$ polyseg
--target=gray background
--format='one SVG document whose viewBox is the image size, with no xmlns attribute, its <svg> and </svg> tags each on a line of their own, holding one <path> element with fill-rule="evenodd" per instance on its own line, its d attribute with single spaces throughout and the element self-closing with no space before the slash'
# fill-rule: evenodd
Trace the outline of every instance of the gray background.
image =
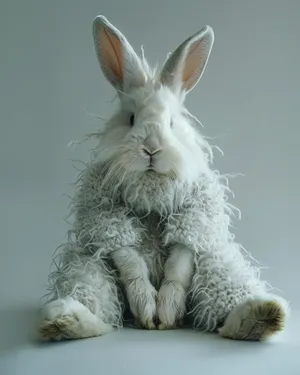
<svg viewBox="0 0 300 375">
<path fill-rule="evenodd" d="M 242 211 L 242 220 L 235 223 L 237 239 L 264 265 L 269 266 L 262 274 L 291 301 L 295 320 L 300 303 L 298 284 L 299 254 L 299 135 L 299 66 L 300 4 L 298 0 L 207 1 L 153 0 L 149 1 L 120 0 L 116 1 L 74 0 L 2 0 L 0 4 L 0 41 L 1 49 L 0 90 L 1 146 L 0 171 L 1 181 L 0 318 L 0 374 L 48 374 L 65 369 L 76 373 L 87 369 L 101 373 L 143 374 L 179 372 L 183 369 L 197 371 L 200 366 L 227 373 L 234 358 L 236 372 L 247 361 L 261 371 L 272 370 L 273 374 L 282 372 L 281 362 L 289 366 L 290 374 L 297 373 L 296 338 L 292 334 L 296 329 L 297 321 L 291 326 L 286 342 L 270 348 L 237 344 L 214 337 L 200 339 L 201 335 L 193 333 L 133 331 L 113 334 L 103 338 L 40 348 L 30 344 L 26 335 L 34 320 L 35 308 L 44 292 L 53 251 L 65 238 L 68 227 L 63 218 L 67 213 L 69 200 L 61 194 L 73 194 L 69 183 L 75 180 L 77 173 L 70 159 L 88 160 L 88 151 L 92 144 L 86 144 L 75 149 L 67 148 L 68 142 L 98 129 L 101 123 L 86 112 L 107 117 L 115 107 L 110 101 L 115 94 L 100 72 L 93 47 L 91 24 L 96 15 L 103 14 L 125 34 L 137 51 L 142 43 L 151 63 L 163 62 L 167 52 L 207 23 L 215 29 L 216 41 L 207 69 L 201 82 L 188 98 L 187 107 L 202 120 L 206 134 L 225 152 L 224 158 L 216 151 L 215 166 L 223 173 L 243 173 L 247 176 L 234 178 L 230 184 L 236 195 L 233 201 Z M 167 355 L 173 356 L 171 362 L 166 360 Z M 173 363 L 174 369 L 166 370 Z M 258 364 L 249 358 L 257 358 Z"/>
</svg>

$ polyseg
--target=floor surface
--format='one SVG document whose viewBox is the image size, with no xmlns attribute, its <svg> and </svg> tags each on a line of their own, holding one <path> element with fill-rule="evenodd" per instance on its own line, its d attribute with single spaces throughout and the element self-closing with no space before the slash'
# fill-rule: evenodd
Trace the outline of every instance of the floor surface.
<svg viewBox="0 0 300 375">
<path fill-rule="evenodd" d="M 30 332 L 35 320 L 35 309 L 17 307 L 10 310 L 0 310 L 0 315 L 2 331 L 0 337 L 0 375 L 45 375 L 62 374 L 133 375 L 154 375 L 170 374 L 174 375 L 205 374 L 244 374 L 300 375 L 300 312 L 294 312 L 286 331 L 271 342 L 265 343 L 238 342 L 222 339 L 216 335 L 199 333 L 190 330 L 158 331 L 148 331 L 133 329 L 124 329 L 98 338 L 76 341 L 40 345 L 31 341 Z"/>
</svg>

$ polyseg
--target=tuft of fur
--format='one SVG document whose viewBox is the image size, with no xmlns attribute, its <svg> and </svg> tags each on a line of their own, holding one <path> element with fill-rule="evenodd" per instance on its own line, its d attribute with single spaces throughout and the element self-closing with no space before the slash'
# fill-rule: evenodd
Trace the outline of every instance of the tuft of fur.
<svg viewBox="0 0 300 375">
<path fill-rule="evenodd" d="M 96 50 L 103 73 L 118 92 L 120 105 L 115 114 L 96 136 L 98 142 L 91 161 L 79 175 L 72 201 L 73 222 L 68 241 L 62 248 L 56 263 L 56 269 L 49 276 L 49 292 L 45 309 L 47 313 L 40 328 L 40 336 L 45 339 L 77 338 L 101 335 L 115 326 L 122 326 L 124 313 L 129 310 L 140 326 L 149 329 L 169 329 L 179 324 L 186 315 L 192 319 L 194 327 L 209 331 L 220 330 L 221 335 L 234 338 L 262 340 L 282 328 L 286 319 L 285 301 L 271 296 L 271 289 L 260 277 L 259 267 L 235 240 L 231 230 L 231 222 L 237 211 L 228 201 L 229 190 L 226 177 L 212 169 L 212 149 L 201 133 L 198 119 L 190 114 L 184 105 L 186 95 L 200 79 L 206 65 L 214 39 L 213 30 L 207 27 L 190 37 L 169 56 L 161 71 L 150 69 L 144 56 L 140 59 L 122 34 L 101 15 L 94 22 L 93 30 Z M 70 312 L 65 312 L 61 306 L 58 314 L 54 314 L 56 304 L 66 307 L 77 306 Z"/>
</svg>

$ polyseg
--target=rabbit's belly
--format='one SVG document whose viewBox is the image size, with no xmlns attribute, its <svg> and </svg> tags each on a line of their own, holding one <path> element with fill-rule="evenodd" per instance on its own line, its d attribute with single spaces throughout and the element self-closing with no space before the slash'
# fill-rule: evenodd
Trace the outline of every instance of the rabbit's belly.
<svg viewBox="0 0 300 375">
<path fill-rule="evenodd" d="M 141 249 L 141 253 L 147 264 L 149 270 L 149 274 L 151 282 L 156 288 L 159 288 L 163 277 L 163 273 L 164 265 L 166 258 L 166 256 L 163 249 L 161 248 L 159 243 L 153 239 L 147 239 L 143 241 Z"/>
<path fill-rule="evenodd" d="M 153 286 L 159 289 L 163 276 L 164 265 L 166 258 L 166 251 L 161 241 L 162 228 L 159 224 L 160 220 L 160 217 L 154 214 L 151 214 L 146 217 L 140 220 L 142 224 L 146 230 L 144 234 L 140 249 L 141 254 L 145 260 L 149 270 L 149 274 L 150 280 Z"/>
</svg>

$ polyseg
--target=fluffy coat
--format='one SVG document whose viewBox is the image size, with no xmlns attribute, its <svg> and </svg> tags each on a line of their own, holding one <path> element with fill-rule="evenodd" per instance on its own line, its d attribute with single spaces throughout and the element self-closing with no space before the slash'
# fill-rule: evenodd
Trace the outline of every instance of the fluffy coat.
<svg viewBox="0 0 300 375">
<path fill-rule="evenodd" d="M 211 148 L 200 133 L 198 121 L 184 107 L 185 96 L 196 84 L 204 71 L 214 40 L 214 35 L 211 27 L 206 27 L 182 43 L 168 58 L 161 72 L 151 71 L 144 57 L 139 59 L 125 37 L 102 16 L 94 20 L 94 40 L 99 61 L 106 78 L 117 89 L 121 105 L 117 112 L 106 124 L 104 133 L 97 135 L 99 143 L 92 161 L 79 177 L 72 203 L 75 220 L 67 243 L 63 246 L 56 269 L 50 276 L 50 291 L 40 325 L 40 336 L 45 340 L 97 336 L 108 332 L 115 326 L 123 326 L 124 310 L 129 310 L 142 327 L 150 329 L 169 329 L 181 324 L 183 318 L 191 318 L 194 327 L 210 331 L 218 330 L 223 336 L 236 339 L 262 340 L 283 329 L 288 312 L 287 302 L 278 296 L 271 294 L 266 283 L 260 279 L 259 270 L 235 239 L 230 230 L 231 219 L 234 209 L 227 201 L 228 189 L 225 179 L 210 167 L 212 154 Z"/>
</svg>

